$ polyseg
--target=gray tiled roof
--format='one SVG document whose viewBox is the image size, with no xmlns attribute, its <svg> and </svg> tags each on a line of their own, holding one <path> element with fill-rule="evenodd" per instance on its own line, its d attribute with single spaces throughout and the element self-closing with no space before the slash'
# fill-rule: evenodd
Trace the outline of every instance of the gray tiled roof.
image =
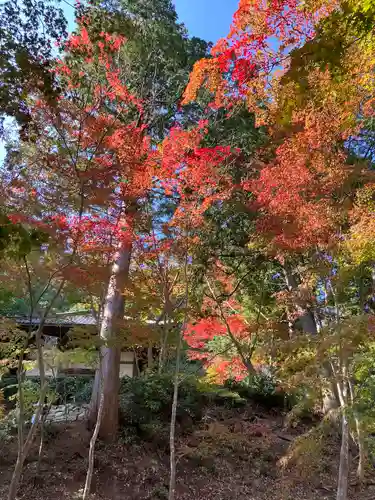
<svg viewBox="0 0 375 500">
<path fill-rule="evenodd" d="M 97 324 L 96 319 L 92 313 L 88 312 L 78 312 L 76 313 L 69 312 L 65 313 L 50 314 L 47 319 L 45 323 L 46 326 L 77 326 L 81 325 L 84 326 L 91 325 L 95 326 Z M 31 320 L 25 316 L 22 317 L 14 317 L 10 318 L 17 322 L 18 324 L 29 325 Z M 154 320 L 146 320 L 145 323 L 149 325 L 153 325 L 157 323 L 160 325 L 164 325 L 163 321 L 158 322 Z M 31 321 L 33 325 L 39 324 L 40 318 L 34 316 Z M 127 320 L 131 320 L 133 318 L 127 317 L 123 318 Z"/>
<path fill-rule="evenodd" d="M 63 326 L 96 325 L 96 320 L 94 316 L 90 313 L 80 313 L 61 313 L 50 315 L 47 319 L 45 323 L 46 326 Z M 15 317 L 11 319 L 13 319 L 19 324 L 23 324 L 27 325 L 30 324 L 30 319 L 26 317 Z M 35 325 L 39 324 L 40 318 L 34 316 L 31 321 Z"/>
</svg>

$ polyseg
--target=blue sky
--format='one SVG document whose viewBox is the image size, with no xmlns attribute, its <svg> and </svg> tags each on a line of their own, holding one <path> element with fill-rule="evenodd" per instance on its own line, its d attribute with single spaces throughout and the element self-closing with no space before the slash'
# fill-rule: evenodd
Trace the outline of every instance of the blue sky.
<svg viewBox="0 0 375 500">
<path fill-rule="evenodd" d="M 237 8 L 239 0 L 174 0 L 176 8 L 180 21 L 184 23 L 188 29 L 190 34 L 204 39 L 210 41 L 214 42 L 219 38 L 227 36 L 233 14 Z M 74 27 L 73 10 L 67 4 L 63 4 L 66 14 L 69 19 L 70 29 Z"/>
<path fill-rule="evenodd" d="M 180 19 L 187 27 L 191 35 L 196 36 L 214 42 L 219 38 L 226 36 L 228 33 L 233 14 L 237 8 L 238 4 L 238 0 L 175 0 L 176 9 Z"/>
</svg>

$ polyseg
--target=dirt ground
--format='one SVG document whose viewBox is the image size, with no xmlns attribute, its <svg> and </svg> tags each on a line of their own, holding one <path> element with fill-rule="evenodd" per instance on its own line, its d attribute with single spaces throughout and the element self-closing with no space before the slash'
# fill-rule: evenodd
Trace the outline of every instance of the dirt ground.
<svg viewBox="0 0 375 500">
<path fill-rule="evenodd" d="M 282 416 L 262 411 L 258 407 L 239 410 L 211 410 L 200 424 L 178 438 L 178 459 L 177 500 L 231 500 L 235 499 L 258 500 L 334 500 L 338 466 L 339 437 L 333 432 L 322 439 L 301 440 L 300 436 L 307 432 L 315 436 L 313 424 L 301 425 L 294 429 L 285 429 Z M 169 463 L 167 442 L 144 442 L 137 444 L 128 444 L 120 440 L 114 445 L 97 444 L 92 492 L 92 498 L 96 500 L 154 500 L 167 498 Z M 19 499 L 32 500 L 73 500 L 79 498 L 85 481 L 90 434 L 82 423 L 65 426 L 50 426 L 46 432 L 47 436 L 39 473 L 37 477 L 37 443 L 26 462 Z M 13 443 L 1 449 L 0 460 L 0 500 L 6 500 L 7 490 L 16 456 L 16 447 Z M 371 470 L 368 474 L 368 486 L 360 488 L 356 483 L 355 476 L 356 457 L 352 457 L 350 500 L 375 500 L 375 482 Z M 298 450 L 297 459 L 293 454 L 293 450 Z"/>
</svg>

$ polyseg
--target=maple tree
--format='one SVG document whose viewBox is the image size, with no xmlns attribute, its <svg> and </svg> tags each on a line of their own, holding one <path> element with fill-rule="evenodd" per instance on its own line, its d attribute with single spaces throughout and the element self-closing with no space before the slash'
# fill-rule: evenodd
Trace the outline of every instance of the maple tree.
<svg viewBox="0 0 375 500">
<path fill-rule="evenodd" d="M 330 286 L 325 299 L 332 302 L 338 311 L 342 302 L 350 300 L 349 281 L 357 280 L 357 272 L 352 267 L 348 277 L 348 262 L 344 263 L 341 242 L 345 241 L 357 262 L 370 264 L 365 273 L 367 279 L 371 267 L 372 227 L 373 211 L 371 207 L 372 176 L 362 159 L 372 162 L 372 123 L 371 119 L 373 55 L 372 30 L 371 20 L 373 15 L 371 2 L 330 2 L 268 1 L 260 2 L 242 0 L 235 15 L 229 35 L 214 46 L 211 56 L 196 63 L 184 99 L 185 103 L 201 99 L 205 91 L 211 95 L 210 109 L 227 112 L 229 119 L 244 105 L 256 116 L 256 125 L 266 127 L 269 137 L 264 147 L 258 150 L 243 171 L 240 186 L 248 196 L 248 207 L 255 215 L 258 234 L 253 235 L 253 247 L 261 248 L 266 259 L 279 261 L 285 277 L 285 286 L 277 301 L 285 310 L 290 326 L 290 336 L 297 329 L 317 336 L 321 327 L 319 316 L 328 321 L 319 296 L 320 283 L 325 282 Z M 190 341 L 202 348 L 217 334 L 222 335 L 222 326 L 216 321 L 206 323 L 204 319 L 192 333 Z M 345 483 L 345 441 L 344 437 L 338 498 L 345 498 L 347 487 Z M 353 211 L 351 207 L 358 184 L 364 185 L 363 194 Z M 362 314 L 365 301 L 361 300 L 358 314 Z M 339 389 L 346 391 L 345 381 Z M 336 328 L 340 328 L 339 312 Z"/>
<path fill-rule="evenodd" d="M 7 209 L 13 222 L 22 222 L 46 232 L 61 249 L 59 265 L 51 275 L 58 284 L 54 297 L 44 313 L 44 321 L 55 300 L 70 279 L 81 279 L 89 277 L 85 266 L 91 252 L 102 252 L 104 263 L 114 268 L 109 278 L 101 329 L 102 349 L 102 374 L 107 369 L 107 376 L 103 376 L 102 392 L 103 406 L 102 433 L 108 437 L 116 429 L 119 368 L 115 361 L 120 351 L 113 341 L 117 327 L 116 322 L 123 319 L 123 302 L 122 291 L 128 272 L 133 234 L 134 206 L 150 184 L 154 165 L 152 152 L 141 122 L 142 106 L 120 80 L 111 62 L 112 56 L 124 42 L 123 38 L 102 34 L 102 41 L 94 48 L 83 25 L 79 33 L 71 36 L 65 47 L 66 51 L 82 53 L 86 59 L 86 72 L 68 60 L 57 62 L 56 73 L 67 91 L 54 106 L 36 96 L 33 108 L 33 124 L 36 140 L 36 147 L 25 144 L 26 153 L 21 155 L 22 164 L 5 175 L 4 182 L 12 196 L 7 200 Z M 18 487 L 22 465 L 36 429 L 35 425 L 25 445 L 21 448 L 9 495 L 13 499 Z M 39 368 L 41 375 L 41 399 L 44 389 L 43 359 L 39 355 Z M 126 113 L 137 118 L 130 118 L 126 124 L 120 122 L 118 116 Z M 20 154 L 15 152 L 10 160 L 15 168 Z M 40 344 L 41 321 L 37 335 L 37 345 Z M 90 94 L 85 87 L 88 82 Z M 113 301 L 117 293 L 117 304 Z"/>
<path fill-rule="evenodd" d="M 146 88 L 141 81 L 137 82 L 130 63 L 128 76 L 121 68 L 120 59 L 132 57 L 132 49 L 127 51 L 125 40 L 113 30 L 111 34 L 96 30 L 94 5 L 87 9 L 80 10 L 88 16 L 82 19 L 78 34 L 71 36 L 65 47 L 65 56 L 58 64 L 55 72 L 58 83 L 64 91 L 56 103 L 35 96 L 33 107 L 33 134 L 30 139 L 37 141 L 37 151 L 27 142 L 17 151 L 18 144 L 9 152 L 7 162 L 12 173 L 4 177 L 4 185 L 12 187 L 14 197 L 5 201 L 14 221 L 37 226 L 49 233 L 54 242 L 59 242 L 62 258 L 63 279 L 67 282 L 79 284 L 81 289 L 100 296 L 98 303 L 99 310 L 103 311 L 106 283 L 110 278 L 110 264 L 123 257 L 122 282 L 115 286 L 118 297 L 117 324 L 122 318 L 124 278 L 129 269 L 132 244 L 135 237 L 138 203 L 150 186 L 158 152 L 151 147 L 151 141 L 147 137 L 147 129 L 156 133 L 156 124 L 145 123 L 146 115 L 166 107 L 166 102 L 151 103 L 149 98 L 138 91 Z M 182 28 L 177 27 L 176 20 L 171 18 L 171 22 L 176 24 L 176 40 L 186 45 L 186 53 L 194 58 L 194 51 L 206 50 L 197 38 L 190 43 Z M 165 72 L 165 68 L 156 71 L 145 68 L 155 77 L 148 92 L 154 92 Z M 176 62 L 179 66 L 178 86 L 186 73 L 186 60 Z M 118 362 L 107 362 L 115 372 Z M 138 92 L 138 97 L 130 91 L 129 86 Z M 116 376 L 109 376 L 110 380 L 115 384 Z M 27 170 L 22 168 L 21 163 L 29 165 Z M 117 353 L 119 348 L 111 346 Z M 127 86 L 122 83 L 127 78 Z"/>
</svg>

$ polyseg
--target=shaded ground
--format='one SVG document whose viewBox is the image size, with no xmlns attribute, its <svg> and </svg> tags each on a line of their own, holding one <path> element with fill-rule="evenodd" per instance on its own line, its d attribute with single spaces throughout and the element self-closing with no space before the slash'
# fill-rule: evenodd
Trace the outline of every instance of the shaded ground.
<svg viewBox="0 0 375 500">
<path fill-rule="evenodd" d="M 284 430 L 282 416 L 263 411 L 258 408 L 251 407 L 239 410 L 210 409 L 201 423 L 178 440 L 178 473 L 177 500 L 231 500 L 235 499 L 258 500 L 334 500 L 338 465 L 339 437 L 333 432 L 320 439 L 320 435 L 311 424 L 291 430 Z M 166 498 L 169 468 L 167 443 L 162 440 L 135 445 L 119 442 L 109 447 L 100 442 L 97 448 L 92 499 L 103 500 L 153 500 Z M 53 425 L 48 428 L 40 475 L 36 478 L 37 454 L 36 445 L 26 464 L 20 498 L 30 500 L 56 500 L 80 498 L 79 491 L 84 485 L 90 434 L 81 422 L 64 426 Z M 13 443 L 0 453 L 0 499 L 5 500 L 15 458 L 16 449 Z M 361 489 L 355 485 L 355 475 L 352 471 L 350 500 L 373 500 L 375 496 L 375 486 L 371 484 Z M 309 431 L 312 439 L 300 441 L 299 436 Z M 292 450 L 298 448 L 298 460 L 294 456 Z M 356 460 L 353 456 L 352 467 L 356 467 Z M 374 478 L 369 477 L 369 483 L 374 482 Z"/>
</svg>

